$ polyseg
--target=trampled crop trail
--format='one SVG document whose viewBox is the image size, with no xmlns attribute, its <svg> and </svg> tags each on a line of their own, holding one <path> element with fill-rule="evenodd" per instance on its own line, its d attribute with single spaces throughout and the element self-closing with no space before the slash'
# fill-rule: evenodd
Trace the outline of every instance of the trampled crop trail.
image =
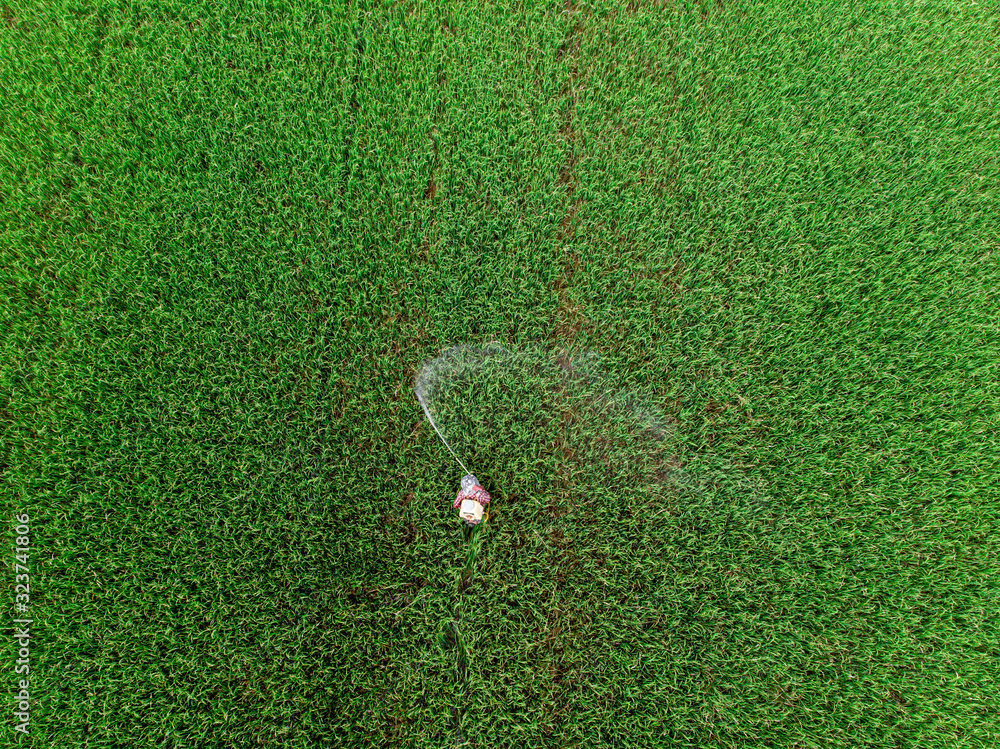
<svg viewBox="0 0 1000 749">
<path fill-rule="evenodd" d="M 463 535 L 466 541 L 466 554 L 465 565 L 457 579 L 458 591 L 458 601 L 456 605 L 454 617 L 443 637 L 452 644 L 456 652 L 456 676 L 461 686 L 462 700 L 453 711 L 455 723 L 455 747 L 461 746 L 463 742 L 461 725 L 470 693 L 468 674 L 469 668 L 469 658 L 465 639 L 462 632 L 462 619 L 465 612 L 466 595 L 470 588 L 474 576 L 479 554 L 487 527 L 484 522 L 477 526 L 463 529 Z"/>
</svg>

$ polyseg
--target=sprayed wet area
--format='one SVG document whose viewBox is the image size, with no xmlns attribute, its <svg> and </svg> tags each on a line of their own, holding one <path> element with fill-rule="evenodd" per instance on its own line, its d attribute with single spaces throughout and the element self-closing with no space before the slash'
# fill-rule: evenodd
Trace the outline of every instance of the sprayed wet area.
<svg viewBox="0 0 1000 749">
<path fill-rule="evenodd" d="M 497 500 L 491 509 L 519 528 L 535 527 L 549 519 L 614 513 L 636 520 L 659 513 L 750 513 L 765 500 L 738 471 L 724 466 L 721 460 L 699 456 L 699 468 L 691 469 L 672 416 L 658 408 L 647 394 L 616 387 L 593 352 L 576 353 L 535 347 L 515 349 L 494 345 L 453 347 L 425 365 L 417 377 L 417 394 L 440 433 L 463 465 L 476 474 Z"/>
<path fill-rule="evenodd" d="M 701 607 L 711 592 L 712 559 L 730 555 L 758 536 L 769 504 L 763 490 L 719 457 L 693 454 L 685 445 L 674 417 L 658 408 L 650 395 L 617 386 L 595 353 L 533 347 L 515 349 L 494 344 L 451 348 L 424 366 L 417 379 L 417 394 L 444 441 L 493 495 L 489 522 L 465 531 L 466 564 L 456 575 L 456 617 L 442 624 L 441 646 L 455 653 L 456 673 L 463 693 L 492 692 L 491 674 L 521 671 L 525 679 L 504 689 L 526 704 L 548 705 L 551 716 L 570 715 L 577 684 L 600 679 L 598 671 L 641 657 L 643 642 L 655 637 L 675 640 L 684 660 L 696 662 L 707 643 Z M 457 728 L 484 718 L 468 712 L 466 703 L 456 708 Z M 684 679 L 699 673 L 693 665 Z"/>
</svg>

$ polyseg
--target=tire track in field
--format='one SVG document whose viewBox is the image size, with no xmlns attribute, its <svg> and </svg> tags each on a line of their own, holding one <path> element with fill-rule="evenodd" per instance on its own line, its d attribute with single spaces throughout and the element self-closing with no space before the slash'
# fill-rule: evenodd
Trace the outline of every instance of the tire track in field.
<svg viewBox="0 0 1000 749">
<path fill-rule="evenodd" d="M 324 342 L 324 352 L 321 359 L 319 374 L 321 397 L 317 407 L 317 421 L 321 424 L 310 461 L 312 484 L 312 489 L 309 493 L 309 502 L 303 515 L 308 523 L 312 520 L 314 508 L 319 500 L 319 490 L 329 427 L 329 419 L 325 406 L 328 402 L 329 386 L 333 371 L 333 366 L 326 352 L 330 347 L 329 335 L 320 331 L 320 336 Z M 348 114 L 352 127 L 356 125 L 358 106 L 358 93 L 361 70 L 361 62 L 365 53 L 363 27 L 359 24 L 353 28 L 355 55 Z M 352 134 L 349 129 L 344 138 L 339 193 L 343 198 L 350 176 L 350 156 L 353 144 Z M 338 233 L 344 235 L 343 217 L 341 218 Z"/>
<path fill-rule="evenodd" d="M 314 295 L 310 295 L 310 302 L 306 309 L 313 318 L 314 327 L 309 344 L 320 346 L 317 375 L 319 395 L 312 424 L 317 425 L 312 436 L 312 448 L 308 463 L 310 478 L 305 507 L 298 513 L 297 535 L 304 538 L 311 532 L 316 519 L 315 510 L 323 495 L 322 489 L 327 445 L 330 429 L 330 415 L 334 416 L 334 428 L 343 416 L 340 409 L 343 379 L 337 389 L 338 404 L 331 411 L 330 391 L 334 370 L 333 362 L 334 340 L 328 325 L 337 313 L 316 314 L 321 301 Z M 346 113 L 339 183 L 336 191 L 343 202 L 351 175 L 350 162 L 354 141 L 353 132 L 357 125 L 358 93 L 361 74 L 361 64 L 365 51 L 363 26 L 360 21 L 353 26 L 353 44 L 355 55 L 351 89 Z M 307 589 L 297 605 L 292 605 L 293 615 L 287 619 L 289 627 L 309 619 L 306 607 L 314 591 Z M 293 651 L 287 649 L 283 656 L 283 668 L 297 661 L 302 653 L 302 644 Z M 346 236 L 345 217 L 343 210 L 336 226 L 336 235 Z M 305 711 L 300 708 L 293 713 L 289 722 L 289 728 L 295 728 Z M 332 202 L 317 195 L 314 199 L 316 204 L 330 210 Z M 310 690 L 308 697 L 312 700 L 316 690 Z"/>
<path fill-rule="evenodd" d="M 578 146 L 579 137 L 574 126 L 577 104 L 580 94 L 584 87 L 581 51 L 585 24 L 589 14 L 580 8 L 576 0 L 566 0 L 563 11 L 570 19 L 569 29 L 557 53 L 557 60 L 568 67 L 568 76 L 562 91 L 566 101 L 560 133 L 564 141 L 565 158 L 559 170 L 557 182 L 566 191 L 563 203 L 563 215 L 556 233 L 556 242 L 562 254 L 559 261 L 563 272 L 554 285 L 559 301 L 554 321 L 553 336 L 555 343 L 575 339 L 581 331 L 591 331 L 593 326 L 583 313 L 582 306 L 573 300 L 571 294 L 574 278 L 581 262 L 579 255 L 568 247 L 575 235 L 581 209 L 585 201 L 576 194 L 579 183 L 578 163 L 579 159 Z"/>
<path fill-rule="evenodd" d="M 557 60 L 568 68 L 563 93 L 565 103 L 561 128 L 565 157 L 557 176 L 557 183 L 564 191 L 561 219 L 555 237 L 562 271 L 554 286 L 559 302 L 553 325 L 553 342 L 557 347 L 571 346 L 580 334 L 593 335 L 594 327 L 581 304 L 574 299 L 573 290 L 576 274 L 581 268 L 581 257 L 573 245 L 581 215 L 585 210 L 585 200 L 577 193 L 580 184 L 579 161 L 583 140 L 575 128 L 578 102 L 585 91 L 587 70 L 583 59 L 582 48 L 590 12 L 574 0 L 566 0 L 562 11 L 568 16 L 569 27 L 557 54 Z M 551 605 L 541 619 L 535 649 L 540 674 L 547 677 L 548 685 L 542 697 L 545 718 L 540 728 L 544 739 L 551 741 L 576 692 L 577 639 L 588 621 L 587 612 L 579 603 L 565 602 L 559 606 Z M 571 587 L 571 579 L 582 561 L 574 533 L 566 533 L 567 527 L 562 518 L 575 507 L 579 498 L 575 477 L 582 456 L 577 455 L 574 441 L 582 415 L 577 404 L 570 406 L 561 414 L 561 433 L 553 447 L 559 455 L 559 474 L 554 483 L 555 492 L 546 511 L 550 519 L 548 534 L 550 567 L 554 572 L 552 592 Z M 572 356 L 563 355 L 559 361 L 564 392 L 577 375 Z"/>
<path fill-rule="evenodd" d="M 351 175 L 350 164 L 350 154 L 354 144 L 353 127 L 356 127 L 357 112 L 359 108 L 358 93 L 361 70 L 361 65 L 365 52 L 365 44 L 362 24 L 354 26 L 354 67 L 351 82 L 351 92 L 349 100 L 349 116 L 352 122 L 352 129 L 348 131 L 345 138 L 342 156 L 340 194 L 344 195 Z"/>
</svg>

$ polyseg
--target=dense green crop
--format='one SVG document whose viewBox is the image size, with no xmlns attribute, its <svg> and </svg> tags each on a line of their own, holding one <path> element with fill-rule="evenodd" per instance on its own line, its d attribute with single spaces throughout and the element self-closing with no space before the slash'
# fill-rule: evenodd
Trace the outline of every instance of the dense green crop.
<svg viewBox="0 0 1000 749">
<path fill-rule="evenodd" d="M 1000 475 L 998 424 L 1000 177 L 1000 18 L 988 2 L 574 2 L 52 2 L 7 3 L 0 14 L 0 268 L 0 496 L 9 527 L 6 583 L 13 590 L 14 513 L 31 513 L 32 746 L 760 747 L 989 747 L 997 744 Z M 493 495 L 489 522 L 468 534 L 451 507 L 461 473 L 428 424 L 412 391 L 420 366 L 450 347 L 494 344 L 513 354 L 441 393 L 450 437 Z M 3 691 L 14 692 L 14 669 L 3 666 Z"/>
</svg>

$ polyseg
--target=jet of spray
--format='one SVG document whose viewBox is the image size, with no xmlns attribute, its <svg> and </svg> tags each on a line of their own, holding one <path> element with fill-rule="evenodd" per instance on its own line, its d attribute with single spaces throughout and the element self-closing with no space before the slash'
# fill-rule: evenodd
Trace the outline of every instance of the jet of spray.
<svg viewBox="0 0 1000 749">
<path fill-rule="evenodd" d="M 415 390 L 415 393 L 431 425 L 439 437 L 466 475 L 471 473 L 457 455 L 438 428 L 431 414 L 426 402 L 423 388 L 419 384 Z"/>
<path fill-rule="evenodd" d="M 513 359 L 511 352 L 498 344 L 478 345 L 460 345 L 445 350 L 436 358 L 426 361 L 421 368 L 416 378 L 414 391 L 429 422 L 451 455 L 467 475 L 471 473 L 452 447 L 435 420 L 432 411 L 432 404 L 441 398 L 443 392 L 452 387 L 466 375 L 478 373 L 482 370 L 491 370 L 500 363 L 509 362 Z M 445 414 L 444 429 L 448 429 L 448 413 L 453 419 L 457 414 L 452 406 Z"/>
</svg>

